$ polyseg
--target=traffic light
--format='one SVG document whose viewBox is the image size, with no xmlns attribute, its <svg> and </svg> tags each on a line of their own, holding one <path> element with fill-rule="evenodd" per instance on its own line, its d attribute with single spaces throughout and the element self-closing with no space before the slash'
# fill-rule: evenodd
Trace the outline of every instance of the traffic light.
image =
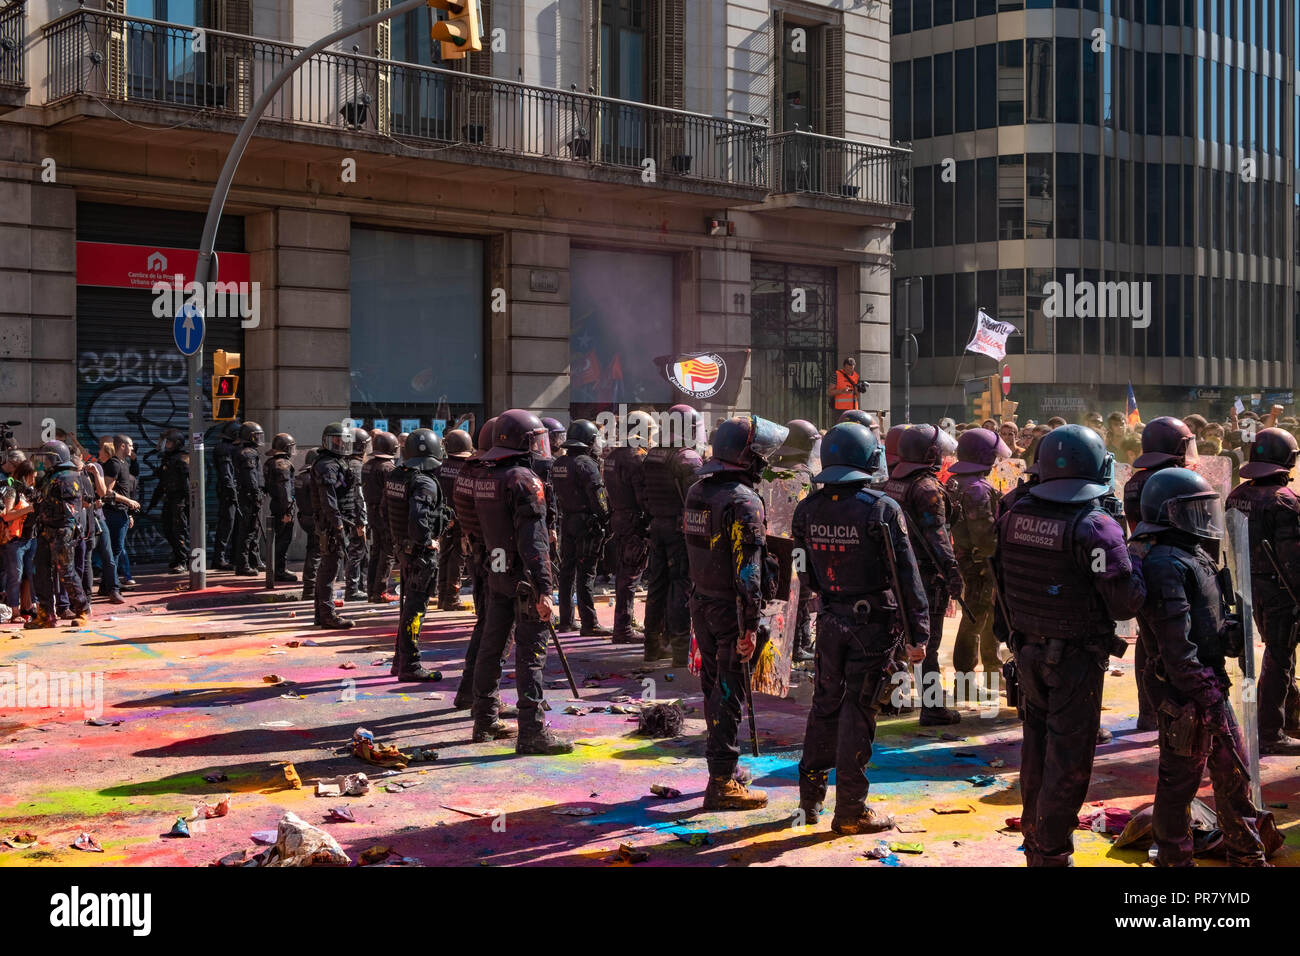
<svg viewBox="0 0 1300 956">
<path fill-rule="evenodd" d="M 972 418 L 976 422 L 982 422 L 992 416 L 992 397 L 991 393 L 986 391 L 976 396 L 973 403 L 974 408 Z"/>
<path fill-rule="evenodd" d="M 431 38 L 441 43 L 441 59 L 446 60 L 463 59 L 468 52 L 478 53 L 483 50 L 478 0 L 426 0 L 429 7 L 448 11 L 447 19 L 432 21 Z"/>
<path fill-rule="evenodd" d="M 241 353 L 227 352 L 218 348 L 213 354 L 212 403 L 213 421 L 238 420 L 239 403 L 238 390 L 239 376 L 230 373 L 241 366 Z"/>
</svg>

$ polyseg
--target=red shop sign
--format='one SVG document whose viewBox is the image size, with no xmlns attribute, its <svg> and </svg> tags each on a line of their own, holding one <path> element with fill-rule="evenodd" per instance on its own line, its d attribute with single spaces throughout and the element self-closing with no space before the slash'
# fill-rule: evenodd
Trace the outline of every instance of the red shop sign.
<svg viewBox="0 0 1300 956">
<path fill-rule="evenodd" d="M 182 283 L 192 281 L 197 265 L 198 251 L 173 248 L 78 241 L 76 245 L 76 272 L 78 285 L 151 290 L 155 283 L 173 284 L 177 275 L 183 276 Z M 251 256 L 246 253 L 218 252 L 219 282 L 246 283 L 250 281 Z"/>
</svg>

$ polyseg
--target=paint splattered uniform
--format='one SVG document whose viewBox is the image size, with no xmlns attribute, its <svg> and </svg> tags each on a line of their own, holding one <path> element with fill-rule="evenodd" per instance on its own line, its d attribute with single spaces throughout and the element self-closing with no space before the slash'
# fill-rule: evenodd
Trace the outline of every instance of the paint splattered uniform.
<svg viewBox="0 0 1300 956">
<path fill-rule="evenodd" d="M 393 455 L 377 452 L 362 464 L 362 492 L 369 524 L 369 554 L 366 572 L 366 589 L 369 603 L 382 603 L 387 587 L 389 575 L 395 563 L 394 548 L 382 504 L 388 479 L 395 468 Z M 379 436 L 376 432 L 375 441 L 378 448 Z"/>
<path fill-rule="evenodd" d="M 560 516 L 559 629 L 566 630 L 572 627 L 574 601 L 572 596 L 576 586 L 577 613 L 582 630 L 594 633 L 600 630 L 596 615 L 592 590 L 609 518 L 609 509 L 599 464 L 590 454 L 577 448 L 553 462 L 552 477 Z"/>
<path fill-rule="evenodd" d="M 647 452 L 637 495 L 640 505 L 649 516 L 647 590 L 644 618 L 647 662 L 661 658 L 661 642 L 670 643 L 674 666 L 687 666 L 690 640 L 690 613 L 688 605 L 689 566 L 682 526 L 682 516 L 686 494 L 699 475 L 704 462 L 693 448 L 658 447 Z"/>
<path fill-rule="evenodd" d="M 953 549 L 963 583 L 963 597 L 970 614 L 963 612 L 953 648 L 953 667 L 960 674 L 972 674 L 977 664 L 982 665 L 985 687 L 995 690 L 1001 665 L 997 640 L 993 633 L 993 583 L 986 564 L 996 548 L 995 520 L 1000 497 L 985 474 L 962 474 L 949 478 L 948 490 L 956 506 L 957 517 L 952 526 Z"/>
<path fill-rule="evenodd" d="M 636 639 L 632 632 L 632 609 L 635 582 L 646 568 L 647 556 L 646 527 L 647 519 L 640 506 L 636 490 L 643 482 L 643 467 L 647 452 L 641 448 L 622 446 L 612 450 L 605 462 L 604 475 L 610 512 L 610 528 L 615 547 L 615 586 L 614 643 L 633 643 Z"/>
<path fill-rule="evenodd" d="M 242 439 L 236 447 L 234 459 L 238 496 L 239 518 L 233 546 L 233 557 L 236 574 L 255 575 L 259 554 L 259 541 L 261 534 L 261 508 L 264 496 L 264 478 L 257 446 Z"/>
<path fill-rule="evenodd" d="M 323 447 L 312 469 L 312 485 L 314 520 L 321 558 L 316 579 L 315 596 L 315 618 L 318 625 L 339 626 L 340 619 L 333 604 L 334 584 L 340 568 L 346 558 L 346 530 L 344 518 L 340 510 L 339 496 L 346 482 L 347 462 L 336 453 Z"/>
<path fill-rule="evenodd" d="M 347 600 L 363 600 L 369 597 L 363 586 L 363 578 L 369 568 L 366 530 L 368 523 L 367 510 L 364 496 L 362 475 L 363 461 L 362 455 L 354 453 L 346 459 L 345 485 L 339 500 L 341 510 L 347 530 L 344 570 L 345 594 Z"/>
<path fill-rule="evenodd" d="M 463 526 L 455 515 L 454 502 L 454 489 L 457 476 L 463 465 L 463 459 L 448 456 L 438 471 L 438 479 L 444 498 L 452 512 L 453 518 L 447 525 L 440 540 L 440 564 L 436 591 L 440 609 L 448 609 L 459 603 L 463 572 Z"/>
<path fill-rule="evenodd" d="M 312 469 L 318 454 L 314 449 L 308 453 L 304 468 L 294 475 L 294 493 L 297 511 L 297 522 L 307 536 L 302 577 L 303 585 L 303 601 L 314 601 L 317 574 L 320 563 L 320 547 L 316 532 L 313 505 L 314 497 L 312 487 Z"/>
<path fill-rule="evenodd" d="M 463 463 L 457 474 L 453 495 L 453 506 L 467 546 L 465 565 L 471 581 L 475 621 L 466 650 L 460 685 L 455 696 L 454 706 L 459 709 L 469 709 L 473 703 L 474 670 L 485 624 L 486 600 L 486 572 L 484 543 L 474 495 L 475 482 L 482 472 L 483 466 L 477 459 L 470 459 Z"/>
<path fill-rule="evenodd" d="M 76 555 L 84 513 L 83 485 L 88 479 L 74 469 L 70 461 L 55 465 L 55 469 L 42 483 L 36 497 L 35 508 L 37 536 L 34 587 L 37 606 L 37 616 L 27 624 L 28 628 L 54 627 L 56 620 L 56 591 L 60 586 L 68 598 L 70 607 L 80 620 L 89 614 L 90 604 L 82 585 Z"/>
<path fill-rule="evenodd" d="M 408 467 L 404 464 L 392 469 L 386 481 L 383 500 L 384 516 L 401 576 L 401 601 L 392 672 L 405 678 L 419 667 L 419 637 L 428 602 L 436 580 L 438 565 L 437 543 L 445 522 L 441 487 L 434 475 Z"/>
<path fill-rule="evenodd" d="M 289 454 L 278 450 L 264 462 L 264 481 L 270 503 L 271 523 L 271 533 L 273 540 L 274 572 L 276 579 L 292 581 L 297 579 L 289 575 L 286 567 L 288 552 L 293 536 L 293 523 L 295 507 L 295 470 Z"/>
</svg>

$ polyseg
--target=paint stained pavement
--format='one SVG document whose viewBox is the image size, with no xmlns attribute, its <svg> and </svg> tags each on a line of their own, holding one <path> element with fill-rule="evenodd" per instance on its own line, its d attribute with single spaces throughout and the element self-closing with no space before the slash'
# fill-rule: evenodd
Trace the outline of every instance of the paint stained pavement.
<svg viewBox="0 0 1300 956">
<path fill-rule="evenodd" d="M 1021 866 L 1020 837 L 1005 821 L 1019 815 L 1019 725 L 1010 709 L 989 721 L 968 707 L 959 726 L 920 729 L 915 718 L 883 719 L 869 773 L 873 803 L 896 816 L 901 829 L 882 835 L 839 837 L 829 831 L 830 811 L 817 824 L 796 829 L 797 764 L 812 682 L 805 675 L 786 700 L 757 697 L 762 756 L 741 761 L 769 797 L 769 808 L 751 813 L 703 813 L 703 711 L 698 680 L 684 669 L 642 665 L 639 646 L 615 647 L 600 638 L 563 639 L 583 695 L 575 702 L 552 651 L 546 670 L 551 726 L 578 742 L 573 755 L 516 758 L 512 743 L 472 745 L 469 713 L 451 708 L 472 613 L 430 612 L 424 633 L 425 663 L 445 674 L 438 684 L 406 684 L 388 676 L 397 608 L 347 605 L 359 626 L 341 633 L 313 629 L 310 606 L 300 602 L 161 612 L 163 578 L 157 586 L 118 610 L 99 605 L 89 627 L 27 632 L 0 626 L 0 673 L 103 671 L 104 703 L 98 726 L 87 723 L 83 708 L 0 706 L 0 840 L 31 832 L 38 842 L 25 850 L 0 845 L 0 865 L 127 865 L 206 866 L 233 852 L 256 849 L 252 833 L 274 829 L 286 809 L 330 832 L 354 861 L 377 843 L 424 865 L 619 865 L 620 844 L 649 853 L 645 865 Z M 1124 674 L 1107 678 L 1103 722 L 1116 737 L 1099 751 L 1088 801 L 1131 810 L 1150 802 L 1155 773 L 1154 734 L 1134 734 L 1136 702 L 1130 660 L 1111 662 Z M 652 740 L 634 736 L 636 716 L 604 712 L 615 698 L 649 696 L 649 680 L 658 699 L 679 698 L 690 711 L 682 739 Z M 1265 758 L 1264 791 L 1289 842 L 1274 864 L 1293 864 L 1299 759 Z M 392 776 L 350 755 L 349 742 L 358 726 L 401 749 L 432 748 L 438 756 Z M 1081 830 L 1076 834 L 1077 865 L 1138 865 L 1146 852 L 1112 849 L 1109 836 Z M 316 797 L 314 779 L 366 772 L 373 789 L 362 797 Z M 230 794 L 229 815 L 190 824 L 191 838 L 166 838 L 177 819 Z M 881 840 L 921 846 L 877 862 L 865 856 Z M 99 841 L 103 854 L 71 848 L 83 831 Z M 354 823 L 325 823 L 335 807 L 351 809 Z M 292 762 L 303 788 L 291 789 L 283 769 Z M 679 799 L 654 796 L 653 784 L 680 790 Z M 513 681 L 505 681 L 502 698 L 513 704 Z M 565 714 L 568 706 L 602 712 Z M 605 624 L 613 609 L 600 604 Z"/>
</svg>

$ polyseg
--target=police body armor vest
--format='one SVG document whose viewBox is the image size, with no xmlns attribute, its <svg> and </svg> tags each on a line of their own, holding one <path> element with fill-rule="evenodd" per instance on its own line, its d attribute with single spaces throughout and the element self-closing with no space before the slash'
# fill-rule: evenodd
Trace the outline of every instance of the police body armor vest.
<svg viewBox="0 0 1300 956">
<path fill-rule="evenodd" d="M 160 479 L 163 484 L 164 497 L 174 500 L 188 497 L 188 454 L 179 450 L 168 453 L 164 460 L 164 467 Z"/>
<path fill-rule="evenodd" d="M 324 488 L 327 483 L 332 483 L 336 499 L 340 507 L 340 515 L 342 515 L 342 498 L 347 480 L 347 462 L 336 455 L 322 452 L 312 467 L 311 487 L 314 519 L 329 520 L 324 507 Z"/>
<path fill-rule="evenodd" d="M 630 447 L 620 447 L 613 450 L 607 461 L 604 471 L 606 491 L 611 511 L 640 511 L 631 480 L 632 472 L 639 466 L 637 450 Z"/>
<path fill-rule="evenodd" d="M 362 462 L 354 458 L 343 459 L 344 483 L 338 494 L 338 501 L 341 514 L 348 520 L 356 521 L 362 513 L 363 500 L 361 487 L 362 481 Z"/>
<path fill-rule="evenodd" d="M 234 455 L 235 449 L 233 443 L 223 439 L 216 444 L 214 451 L 214 466 L 218 479 L 217 485 L 219 494 L 224 495 L 230 487 L 235 485 Z"/>
<path fill-rule="evenodd" d="M 664 447 L 650 449 L 643 463 L 644 477 L 645 510 L 654 518 L 677 518 L 682 514 L 684 506 L 683 496 L 676 478 L 675 467 L 678 458 L 685 449 Z"/>
<path fill-rule="evenodd" d="M 1075 558 L 1075 530 L 1080 519 L 1095 508 L 1091 502 L 1082 507 L 1055 505 L 1027 496 L 1017 501 L 1007 519 L 1004 532 L 998 543 L 1005 603 L 1011 618 L 1011 627 L 1019 633 L 1047 638 L 1067 638 L 1076 640 L 1113 634 L 1114 624 L 1101 598 L 1091 583 L 1091 570 L 1087 565 L 1080 567 Z"/>
<path fill-rule="evenodd" d="M 378 527 L 382 525 L 381 511 L 386 482 L 396 463 L 390 458 L 373 457 L 363 463 L 361 475 L 362 494 L 366 505 L 368 521 L 374 526 Z"/>
<path fill-rule="evenodd" d="M 389 473 L 386 479 L 384 489 L 384 508 L 388 533 L 396 549 L 405 549 L 412 544 L 409 534 L 409 483 L 416 473 L 415 470 L 402 466 L 397 466 Z"/>
<path fill-rule="evenodd" d="M 735 567 L 728 524 L 732 507 L 751 497 L 765 518 L 762 500 L 753 489 L 724 472 L 715 476 L 707 476 L 691 486 L 683 512 L 683 528 L 688 556 L 690 576 L 696 591 L 715 598 L 735 597 Z"/>
<path fill-rule="evenodd" d="M 457 520 L 465 534 L 469 536 L 472 543 L 482 545 L 482 533 L 474 497 L 474 483 L 477 475 L 481 475 L 483 470 L 478 461 L 467 461 L 458 470 L 454 484 L 452 499 L 453 507 Z"/>
<path fill-rule="evenodd" d="M 577 466 L 580 459 L 585 458 L 594 465 L 598 464 L 588 455 L 570 453 L 556 460 L 552 470 L 552 481 L 560 513 L 564 515 L 591 513 L 588 496 L 580 483 L 586 479 L 583 473 Z"/>
<path fill-rule="evenodd" d="M 75 470 L 64 468 L 54 472 L 46 479 L 39 496 L 38 520 L 42 529 L 60 530 L 81 528 L 85 509 L 83 494 L 83 483 L 86 479 Z"/>
<path fill-rule="evenodd" d="M 439 484 L 445 506 L 453 512 L 455 511 L 454 498 L 455 480 L 465 464 L 464 460 L 450 457 L 443 461 L 436 475 L 436 479 Z"/>
<path fill-rule="evenodd" d="M 1140 506 L 1141 493 L 1145 483 L 1160 469 L 1152 468 L 1147 468 L 1134 471 L 1125 484 L 1122 496 L 1126 520 L 1130 528 L 1135 527 L 1140 518 L 1141 511 Z"/>
<path fill-rule="evenodd" d="M 1264 540 L 1270 540 L 1278 561 L 1283 567 L 1293 588 L 1300 582 L 1300 542 L 1296 536 L 1300 531 L 1300 521 L 1296 518 L 1300 511 L 1300 500 L 1288 485 L 1273 483 L 1262 484 L 1256 481 L 1242 482 L 1227 498 L 1227 507 L 1243 512 L 1247 516 L 1250 547 L 1250 568 L 1252 577 L 1277 578 L 1273 565 L 1263 547 Z"/>
<path fill-rule="evenodd" d="M 299 522 L 306 529 L 311 531 L 314 527 L 314 504 L 312 496 L 311 477 L 311 468 L 304 468 L 294 474 L 294 494 L 297 507 Z"/>
<path fill-rule="evenodd" d="M 494 590 L 503 593 L 513 593 L 514 583 L 523 579 L 523 565 L 518 553 L 518 545 L 514 519 L 515 502 L 511 500 L 510 485 L 526 479 L 513 473 L 523 471 L 531 481 L 541 482 L 526 463 L 507 463 L 498 466 L 477 469 L 474 478 L 474 501 L 484 546 L 489 556 L 498 552 L 505 556 L 505 570 L 500 570 L 490 558 L 487 566 L 489 582 L 495 585 Z"/>
<path fill-rule="evenodd" d="M 954 476 L 947 487 L 955 501 L 955 510 L 959 517 L 951 523 L 951 534 L 954 548 L 968 555 L 978 550 L 980 542 L 976 540 L 972 532 L 971 522 L 978 516 L 983 517 L 984 503 L 975 498 L 973 485 L 980 483 L 985 485 L 990 507 L 987 513 L 990 520 L 995 520 L 999 511 L 998 506 L 1001 497 L 986 476 Z"/>
<path fill-rule="evenodd" d="M 883 558 L 880 529 L 885 514 L 881 506 L 882 493 L 865 489 L 838 491 L 822 487 L 810 494 L 797 508 L 810 563 L 820 592 L 830 600 L 848 600 L 890 588 L 888 569 Z"/>
<path fill-rule="evenodd" d="M 903 512 L 909 533 L 919 537 L 922 526 L 913 497 L 918 483 L 928 477 L 937 482 L 937 478 L 929 472 L 918 472 L 906 478 L 891 478 L 886 482 L 881 490 L 899 504 Z M 928 553 L 927 542 L 915 542 L 915 556 L 920 568 L 928 577 L 938 572 Z M 947 518 L 944 514 L 943 518 L 946 524 Z"/>
</svg>

